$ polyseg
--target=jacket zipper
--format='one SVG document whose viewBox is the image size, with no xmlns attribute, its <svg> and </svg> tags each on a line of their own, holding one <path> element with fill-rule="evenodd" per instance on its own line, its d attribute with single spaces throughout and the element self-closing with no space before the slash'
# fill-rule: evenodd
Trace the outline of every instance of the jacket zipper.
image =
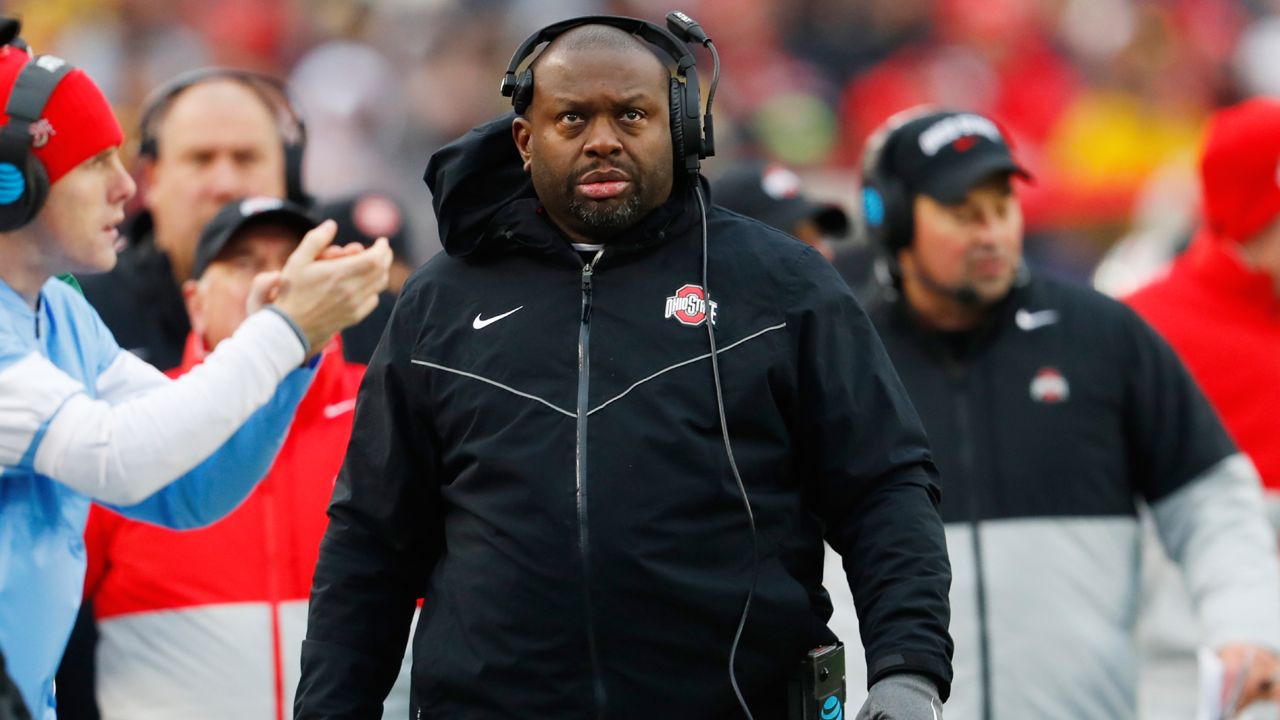
<svg viewBox="0 0 1280 720">
<path fill-rule="evenodd" d="M 579 533 L 579 547 L 583 571 L 583 585 L 584 615 L 597 716 L 603 718 L 606 704 L 606 695 L 600 672 L 599 653 L 594 628 L 594 615 L 591 597 L 591 575 L 590 571 L 587 490 L 587 428 L 589 408 L 589 347 L 590 319 L 592 308 L 592 284 L 594 268 L 604 252 L 603 247 L 583 266 L 581 284 L 582 308 L 579 327 L 576 470 L 576 497 Z"/>
<path fill-rule="evenodd" d="M 968 401 L 969 385 L 964 367 L 957 361 L 952 361 L 948 363 L 955 386 L 956 419 L 960 443 L 960 455 L 962 474 L 969 479 L 968 506 L 972 548 L 974 559 L 978 629 L 981 706 L 983 720 L 992 720 L 992 683 L 984 568 L 977 494 L 973 445 L 975 441 L 972 418 Z"/>
</svg>

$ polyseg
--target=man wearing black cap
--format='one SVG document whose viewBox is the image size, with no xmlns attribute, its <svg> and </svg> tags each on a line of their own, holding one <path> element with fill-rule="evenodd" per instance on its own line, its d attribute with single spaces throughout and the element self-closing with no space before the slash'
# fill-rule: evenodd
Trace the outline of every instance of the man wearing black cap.
<svg viewBox="0 0 1280 720">
<path fill-rule="evenodd" d="M 892 120 L 869 140 L 863 166 L 864 221 L 888 278 L 869 311 L 926 427 L 946 489 L 942 512 L 953 569 L 951 596 L 956 678 L 946 715 L 951 719 L 1125 720 L 1136 717 L 1137 661 L 1133 633 L 1140 583 L 1141 536 L 1136 510 L 1139 501 L 1149 504 L 1165 548 L 1182 566 L 1200 610 L 1207 644 L 1225 664 L 1224 703 L 1241 707 L 1267 694 L 1280 641 L 1280 580 L 1273 534 L 1262 513 L 1256 470 L 1229 439 L 1212 410 L 1168 346 L 1129 309 L 1097 293 L 1029 273 L 1022 261 L 1022 215 L 1013 180 L 1027 178 L 996 123 L 978 114 L 917 109 Z"/>
<path fill-rule="evenodd" d="M 85 532 L 86 563 L 85 596 L 92 601 L 98 628 L 96 696 L 103 718 L 217 717 L 270 720 L 290 715 L 301 641 L 300 629 L 305 622 L 312 573 L 327 519 L 325 511 L 350 435 L 356 395 L 365 366 L 343 361 L 341 340 L 334 335 L 268 475 L 246 499 L 220 523 L 183 533 L 132 520 L 97 506 L 91 510 Z M 246 319 L 245 302 L 255 275 L 278 271 L 316 221 L 299 205 L 272 197 L 250 197 L 225 204 L 200 234 L 193 257 L 192 277 L 181 286 L 192 326 L 181 365 L 169 373 L 176 377 L 193 370 Z M 407 665 L 385 708 L 388 718 L 408 715 Z"/>
<path fill-rule="evenodd" d="M 864 301 L 876 291 L 877 283 L 873 273 L 875 251 L 861 237 L 849 242 L 851 225 L 847 214 L 838 204 L 815 201 L 806 192 L 798 175 L 781 164 L 746 159 L 735 164 L 713 183 L 713 198 L 720 206 L 785 231 L 812 247 L 833 264 L 859 300 Z M 361 326 L 372 320 L 372 315 Z M 837 247 L 831 241 L 840 241 Z"/>
<path fill-rule="evenodd" d="M 830 261 L 836 255 L 828 240 L 848 237 L 850 224 L 847 215 L 837 204 L 815 202 L 805 191 L 800 178 L 794 171 L 779 164 L 755 160 L 746 160 L 733 165 L 713 185 L 713 200 L 720 206 L 759 221 L 788 233 L 812 247 Z"/>
<path fill-rule="evenodd" d="M 353 362 L 368 363 L 383 333 L 398 295 L 408 277 L 416 267 L 411 246 L 411 233 L 406 221 L 407 214 L 399 201 L 386 194 L 374 191 L 366 191 L 332 201 L 322 205 L 318 213 L 321 217 L 334 220 L 337 225 L 337 241 L 342 244 L 354 242 L 370 247 L 380 236 L 387 238 L 393 254 L 388 290 L 380 295 L 378 307 L 365 320 L 343 331 L 342 336 L 344 357 Z"/>
</svg>

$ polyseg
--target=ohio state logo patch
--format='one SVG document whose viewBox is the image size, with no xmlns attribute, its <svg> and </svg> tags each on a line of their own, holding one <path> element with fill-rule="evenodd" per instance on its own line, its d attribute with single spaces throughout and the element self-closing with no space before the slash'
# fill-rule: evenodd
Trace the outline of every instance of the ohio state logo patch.
<svg viewBox="0 0 1280 720">
<path fill-rule="evenodd" d="M 29 132 L 32 137 L 32 147 L 36 149 L 44 147 L 49 141 L 51 137 L 57 134 L 54 128 L 48 119 L 42 118 L 29 125 Z"/>
<path fill-rule="evenodd" d="M 1068 401 L 1070 392 L 1069 384 L 1065 376 L 1055 367 L 1044 367 L 1037 371 L 1030 385 L 1030 395 L 1034 401 L 1047 404 L 1053 404 Z"/>
<path fill-rule="evenodd" d="M 702 324 L 707 318 L 709 312 L 712 325 L 716 324 L 718 304 L 714 301 L 708 304 L 705 299 L 705 294 L 701 285 L 687 284 L 678 289 L 673 296 L 666 298 L 664 319 L 675 318 L 681 323 L 688 326 L 697 326 Z"/>
</svg>

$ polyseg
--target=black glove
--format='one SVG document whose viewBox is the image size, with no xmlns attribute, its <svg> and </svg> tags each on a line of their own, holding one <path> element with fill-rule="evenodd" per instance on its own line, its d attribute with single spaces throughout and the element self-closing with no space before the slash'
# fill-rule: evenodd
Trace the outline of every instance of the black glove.
<svg viewBox="0 0 1280 720">
<path fill-rule="evenodd" d="M 942 705 L 935 684 L 924 676 L 907 673 L 887 675 L 870 688 L 868 697 L 857 715 L 855 720 L 942 720 Z"/>
</svg>

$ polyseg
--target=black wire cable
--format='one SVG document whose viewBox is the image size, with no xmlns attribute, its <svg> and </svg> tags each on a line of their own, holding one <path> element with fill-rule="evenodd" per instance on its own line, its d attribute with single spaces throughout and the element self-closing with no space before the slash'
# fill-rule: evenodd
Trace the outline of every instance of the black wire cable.
<svg viewBox="0 0 1280 720">
<path fill-rule="evenodd" d="M 737 682 L 735 665 L 736 655 L 748 616 L 758 579 L 759 567 L 759 551 L 755 518 L 745 486 L 737 467 L 729 435 L 718 363 L 716 341 L 710 312 L 712 296 L 708 284 L 708 237 L 706 204 L 696 177 L 694 184 L 702 220 L 702 284 L 706 305 L 706 325 L 709 339 L 711 364 L 723 443 L 732 473 L 739 489 L 750 528 L 752 555 L 751 582 L 740 620 L 736 629 L 729 658 L 729 676 L 734 693 L 748 720 L 755 720 Z"/>
</svg>

